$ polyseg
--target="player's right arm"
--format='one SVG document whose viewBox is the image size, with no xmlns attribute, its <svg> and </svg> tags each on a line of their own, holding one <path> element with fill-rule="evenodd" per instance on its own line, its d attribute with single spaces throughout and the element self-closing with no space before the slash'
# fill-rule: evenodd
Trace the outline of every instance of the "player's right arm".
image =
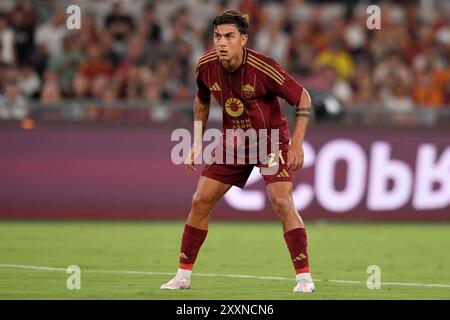
<svg viewBox="0 0 450 320">
<path fill-rule="evenodd" d="M 194 101 L 194 142 L 189 154 L 187 158 L 185 163 L 186 171 L 189 173 L 193 171 L 196 172 L 197 170 L 195 167 L 194 160 L 200 156 L 202 140 L 208 119 L 210 110 L 210 101 L 204 102 L 197 96 Z"/>
</svg>

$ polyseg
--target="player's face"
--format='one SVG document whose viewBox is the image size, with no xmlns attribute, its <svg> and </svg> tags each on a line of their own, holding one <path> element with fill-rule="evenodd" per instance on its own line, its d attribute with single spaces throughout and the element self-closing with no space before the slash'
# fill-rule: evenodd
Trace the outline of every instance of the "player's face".
<svg viewBox="0 0 450 320">
<path fill-rule="evenodd" d="M 238 56 L 242 53 L 242 48 L 245 44 L 247 40 L 247 35 L 241 34 L 235 25 L 229 24 L 224 24 L 216 27 L 214 31 L 214 43 L 216 51 L 222 61 L 227 61 L 232 60 Z"/>
</svg>

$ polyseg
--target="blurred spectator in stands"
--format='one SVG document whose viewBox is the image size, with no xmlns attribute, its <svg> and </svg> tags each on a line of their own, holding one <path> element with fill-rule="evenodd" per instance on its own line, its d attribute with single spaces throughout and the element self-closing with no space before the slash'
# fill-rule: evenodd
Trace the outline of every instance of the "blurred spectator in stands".
<svg viewBox="0 0 450 320">
<path fill-rule="evenodd" d="M 162 49 L 162 31 L 161 27 L 156 20 L 156 17 L 154 5 L 151 3 L 146 6 L 145 11 L 141 19 L 137 28 L 137 33 L 143 38 L 144 42 L 144 46 L 142 54 L 145 61 L 151 68 L 155 67 L 157 61 L 161 59 Z"/>
<path fill-rule="evenodd" d="M 251 35 L 248 39 L 247 45 L 250 47 L 254 46 L 255 39 L 254 35 L 256 35 L 259 30 L 261 26 L 261 1 L 257 0 L 240 0 L 240 3 L 238 7 L 238 11 L 248 14 L 249 18 L 249 22 L 248 34 Z"/>
<path fill-rule="evenodd" d="M 79 32 L 80 37 L 79 38 L 80 46 L 82 50 L 86 50 L 90 45 L 102 41 L 105 36 L 110 36 L 106 32 L 105 35 L 100 35 L 98 28 L 97 30 L 96 18 L 95 14 L 91 12 L 87 12 L 83 17 L 81 21 L 81 29 Z"/>
<path fill-rule="evenodd" d="M 347 48 L 349 49 L 349 53 L 352 55 L 354 60 L 363 57 L 367 57 L 366 47 L 368 42 L 368 30 L 366 27 L 366 21 L 367 17 L 365 11 L 366 10 L 356 10 L 354 18 L 350 20 L 348 24 L 346 24 L 343 30 L 343 39 Z"/>
<path fill-rule="evenodd" d="M 5 83 L 7 79 L 6 74 L 6 70 L 9 70 L 7 69 L 11 67 L 0 61 L 0 93 L 3 92 L 4 86 Z"/>
<path fill-rule="evenodd" d="M 214 48 L 214 36 L 213 23 L 215 16 L 216 16 L 222 13 L 231 8 L 229 8 L 229 1 L 227 0 L 220 0 L 216 3 L 216 7 L 215 10 L 209 20 L 206 24 L 201 36 L 202 45 L 205 49 L 209 49 Z"/>
<path fill-rule="evenodd" d="M 90 91 L 91 97 L 95 100 L 101 100 L 107 88 L 110 84 L 109 79 L 110 78 L 103 74 L 101 74 L 90 80 Z"/>
<path fill-rule="evenodd" d="M 416 41 L 412 41 L 409 47 L 405 50 L 404 55 L 405 62 L 409 65 L 415 68 L 419 66 L 414 66 L 418 63 L 423 65 L 424 54 L 432 48 L 434 47 L 434 34 L 431 26 L 427 25 L 419 25 L 413 32 L 413 36 L 418 39 Z"/>
<path fill-rule="evenodd" d="M 64 37 L 63 42 L 63 47 L 61 52 L 55 55 L 50 59 L 48 69 L 56 72 L 58 76 L 59 82 L 62 92 L 66 95 L 68 94 L 71 88 L 73 76 L 77 73 L 79 66 L 83 60 L 83 54 L 79 47 L 79 37 L 73 34 L 69 35 L 69 34 Z"/>
<path fill-rule="evenodd" d="M 191 68 L 196 63 L 196 59 L 205 51 L 202 44 L 201 33 L 195 26 L 190 18 L 188 9 L 185 7 L 181 7 L 175 12 L 171 18 L 171 22 L 165 33 L 163 33 L 164 47 L 163 51 L 164 59 L 168 58 L 172 61 L 174 53 L 178 57 L 189 62 Z M 186 52 L 187 56 L 182 56 L 178 51 L 180 48 Z M 190 47 L 187 51 L 186 44 Z"/>
<path fill-rule="evenodd" d="M 305 54 L 303 57 L 305 63 L 309 61 L 311 63 L 308 69 L 303 69 L 303 72 L 298 78 L 304 87 L 309 87 L 329 91 L 332 89 L 333 83 L 333 79 L 336 79 L 336 71 L 332 68 L 328 66 L 319 66 L 317 62 L 312 54 L 312 51 L 308 50 L 304 50 Z"/>
<path fill-rule="evenodd" d="M 392 112 L 397 115 L 393 119 L 396 123 L 407 124 L 413 123 L 414 118 L 406 113 L 414 111 L 415 105 L 413 100 L 411 97 L 411 89 L 412 77 L 411 73 L 400 57 L 397 52 L 388 52 L 382 62 L 374 70 L 373 80 L 379 91 L 381 103 L 385 109 Z"/>
<path fill-rule="evenodd" d="M 413 122 L 412 116 L 406 115 L 406 113 L 414 111 L 415 105 L 413 100 L 411 97 L 411 73 L 407 67 L 396 52 L 389 52 L 383 61 L 375 69 L 373 79 L 375 85 L 379 92 L 380 102 L 385 109 L 397 115 L 391 119 L 395 122 L 401 124 L 408 124 Z"/>
<path fill-rule="evenodd" d="M 47 105 L 58 105 L 62 100 L 62 94 L 59 86 L 58 77 L 56 72 L 50 70 L 45 72 L 44 79 L 40 100 L 41 103 Z"/>
<path fill-rule="evenodd" d="M 145 87 L 145 98 L 150 105 L 156 105 L 161 99 L 161 87 L 162 83 L 158 81 L 157 77 L 154 75 L 146 81 Z"/>
<path fill-rule="evenodd" d="M 436 38 L 437 42 L 448 49 L 450 45 L 450 23 L 448 20 L 440 26 L 436 31 Z M 447 18 L 450 18 L 450 14 L 449 17 Z"/>
<path fill-rule="evenodd" d="M 385 56 L 390 54 L 392 52 L 396 52 L 401 56 L 404 51 L 411 45 L 412 41 L 409 35 L 405 21 L 404 15 L 401 8 L 397 7 L 393 7 L 390 3 L 387 2 L 382 4 L 382 10 L 386 10 L 386 13 L 381 20 L 381 30 L 371 33 L 372 37 L 370 44 L 368 46 L 374 60 L 377 63 L 383 60 Z"/>
<path fill-rule="evenodd" d="M 348 80 L 340 77 L 337 75 L 337 71 L 333 68 L 326 68 L 330 73 L 330 80 L 331 86 L 330 91 L 346 106 L 351 105 L 353 98 L 353 89 Z"/>
<path fill-rule="evenodd" d="M 449 104 L 450 72 L 450 12 L 445 2 L 415 2 L 399 5 L 397 1 L 379 2 L 383 13 L 381 30 L 368 30 L 365 25 L 367 16 L 365 4 L 354 6 L 354 10 L 347 10 L 338 2 L 317 4 L 302 0 L 277 1 L 271 0 L 238 0 L 231 2 L 219 0 L 211 4 L 204 1 L 172 2 L 150 1 L 146 2 L 106 0 L 89 2 L 82 11 L 81 30 L 67 31 L 64 22 L 65 12 L 58 11 L 59 3 L 55 0 L 33 2 L 29 0 L 11 0 L 11 5 L 1 4 L 4 13 L 0 15 L 0 92 L 5 93 L 6 83 L 14 78 L 23 96 L 33 98 L 62 96 L 80 99 L 92 96 L 99 100 L 106 97 L 100 93 L 112 85 L 118 99 L 171 99 L 179 101 L 189 101 L 195 94 L 194 74 L 197 60 L 205 50 L 212 46 L 212 30 L 210 22 L 219 11 L 237 7 L 250 15 L 251 36 L 247 46 L 268 53 L 305 86 L 334 92 L 347 106 L 388 104 L 388 108 L 407 110 L 412 106 L 439 108 Z M 45 79 L 49 70 L 55 71 L 59 87 Z M 158 87 L 148 85 L 150 79 L 158 79 Z M 64 36 L 68 32 L 73 36 L 72 41 Z M 39 77 L 44 80 L 44 86 L 39 82 Z M 200 15 L 202 23 L 196 20 Z"/>
<path fill-rule="evenodd" d="M 415 82 L 413 90 L 413 94 L 415 99 L 420 106 L 433 107 L 438 107 L 443 104 L 444 99 L 443 90 L 445 82 L 445 73 L 440 66 L 444 62 L 440 60 L 436 50 L 429 48 L 417 55 L 413 61 L 413 63 L 415 74 Z"/>
<path fill-rule="evenodd" d="M 167 27 L 167 28 L 163 30 L 163 39 L 166 44 L 170 44 L 175 42 L 181 39 L 182 40 L 188 41 L 196 35 L 197 31 L 190 18 L 188 9 L 185 7 L 179 7 L 170 18 L 170 22 Z"/>
<path fill-rule="evenodd" d="M 44 74 L 48 66 L 49 59 L 54 57 L 59 54 L 62 48 L 62 40 L 68 30 L 65 24 L 65 16 L 63 11 L 55 11 L 50 21 L 37 26 L 34 36 L 34 50 L 26 53 L 31 57 L 31 63 L 34 65 L 39 76 L 44 77 Z"/>
<path fill-rule="evenodd" d="M 31 65 L 23 65 L 19 67 L 18 78 L 18 85 L 21 93 L 28 98 L 36 98 L 39 96 L 39 92 L 41 88 L 41 80 L 40 78 Z"/>
<path fill-rule="evenodd" d="M 11 80 L 15 80 L 16 81 L 18 77 L 18 72 L 16 67 L 12 65 L 8 65 L 1 63 L 0 64 L 0 93 L 4 91 L 4 86 L 6 82 L 11 82 Z"/>
<path fill-rule="evenodd" d="M 142 91 L 143 93 L 141 75 L 141 70 L 137 64 L 129 66 L 126 74 L 124 74 L 124 81 L 123 85 L 125 98 L 136 99 L 142 97 Z"/>
<path fill-rule="evenodd" d="M 26 9 L 18 4 L 11 14 L 10 13 L 11 23 L 14 31 L 15 49 L 17 56 L 16 64 L 27 64 L 31 62 L 31 58 L 33 53 L 34 43 L 34 32 L 35 22 L 33 18 L 31 13 Z"/>
<path fill-rule="evenodd" d="M 37 17 L 35 13 L 36 9 L 36 5 L 35 1 L 31 0 L 15 0 L 15 5 L 12 11 L 12 15 L 18 12 L 22 13 L 25 21 L 25 24 L 34 27 L 37 23 Z"/>
<path fill-rule="evenodd" d="M 123 107 L 123 105 L 118 104 L 118 90 L 117 86 L 109 84 L 104 80 L 107 79 L 103 76 L 94 80 L 93 84 L 96 88 L 93 88 L 94 94 L 97 98 L 90 104 L 88 112 L 89 116 L 91 120 L 107 120 L 105 121 L 117 120 L 121 118 L 122 110 L 118 107 Z"/>
<path fill-rule="evenodd" d="M 375 86 L 386 86 L 386 83 L 391 79 L 395 77 L 398 80 L 405 86 L 410 85 L 412 78 L 411 73 L 408 68 L 402 60 L 399 53 L 395 51 L 391 51 L 386 53 L 384 58 L 381 63 L 377 65 L 374 71 L 373 79 Z M 395 85 L 397 82 L 391 82 Z"/>
<path fill-rule="evenodd" d="M 134 20 L 132 16 L 124 12 L 120 1 L 114 1 L 111 8 L 111 12 L 105 17 L 105 31 L 111 34 L 113 38 L 112 49 L 118 56 L 122 58 L 126 55 L 127 47 L 127 42 L 128 38 L 131 34 L 134 29 L 135 25 Z"/>
<path fill-rule="evenodd" d="M 128 102 L 135 100 L 138 100 L 143 98 L 143 90 L 140 83 L 128 83 L 126 87 L 125 96 Z"/>
<path fill-rule="evenodd" d="M 123 68 L 127 68 L 130 65 L 140 65 L 144 64 L 145 61 L 143 57 L 144 42 L 144 38 L 139 34 L 130 37 L 129 42 L 127 47 L 127 51 L 125 59 L 124 59 L 119 67 L 119 69 Z"/>
<path fill-rule="evenodd" d="M 86 78 L 91 79 L 101 75 L 111 76 L 113 71 L 109 63 L 105 59 L 104 54 L 102 48 L 99 44 L 92 44 L 87 48 L 85 58 L 79 67 L 79 70 Z"/>
<path fill-rule="evenodd" d="M 165 77 L 165 72 L 169 72 L 168 74 L 172 79 L 165 87 L 169 97 L 177 101 L 186 101 L 191 100 L 192 94 L 195 90 L 191 70 L 190 56 L 192 48 L 188 42 L 180 39 L 180 40 L 176 42 L 176 54 L 173 54 L 169 62 L 167 71 L 163 67 L 158 70 Z"/>
<path fill-rule="evenodd" d="M 440 28 L 437 29 L 436 34 L 437 47 L 440 53 L 438 63 L 436 66 L 435 74 L 438 79 L 438 85 L 441 89 L 443 97 L 442 103 L 449 106 L 449 99 L 450 77 L 450 13 L 448 10 L 447 12 L 443 11 L 442 14 L 444 18 Z"/>
<path fill-rule="evenodd" d="M 119 56 L 114 50 L 113 52 L 113 39 L 112 35 L 106 32 L 104 32 L 100 40 L 100 45 L 103 52 L 104 59 L 111 68 L 114 69 L 122 62 L 123 58 L 123 57 Z M 86 53 L 87 49 L 83 51 Z"/>
<path fill-rule="evenodd" d="M 342 41 L 338 39 L 334 39 L 330 41 L 328 48 L 324 50 L 318 54 L 317 59 L 317 63 L 322 66 L 327 66 L 331 67 L 336 70 L 338 77 L 343 79 L 347 79 L 351 74 L 353 70 L 353 60 L 350 54 L 346 51 L 344 49 Z"/>
<path fill-rule="evenodd" d="M 64 105 L 64 113 L 63 115 L 65 119 L 78 120 L 83 116 L 86 104 L 89 97 L 89 88 L 90 82 L 82 74 L 78 73 L 73 76 L 69 99 Z"/>
<path fill-rule="evenodd" d="M 321 17 L 321 10 L 319 6 L 312 9 L 311 18 L 308 19 L 307 23 L 309 24 L 311 31 L 311 35 L 309 44 L 314 48 L 317 53 L 322 51 L 327 50 L 327 47 L 331 41 L 329 37 L 333 34 L 336 34 L 337 30 L 335 32 L 329 22 L 328 25 L 321 22 L 322 18 Z"/>
<path fill-rule="evenodd" d="M 160 84 L 161 84 L 160 89 L 161 95 L 160 93 L 160 98 L 163 99 L 170 99 L 171 95 L 171 94 L 175 93 L 172 91 L 177 89 L 174 87 L 175 83 L 172 83 L 171 75 L 171 68 L 170 61 L 168 60 L 161 60 L 158 65 L 157 65 L 155 70 L 154 75 Z"/>
<path fill-rule="evenodd" d="M 162 103 L 161 98 L 162 94 L 161 89 L 161 82 L 159 82 L 156 76 L 152 76 L 152 77 L 148 79 L 146 85 L 144 94 L 146 101 L 150 106 L 149 117 L 154 121 L 167 121 L 170 117 L 170 113 L 167 107 Z"/>
<path fill-rule="evenodd" d="M 188 87 L 193 83 L 193 79 L 191 71 L 191 64 L 190 57 L 192 53 L 192 48 L 189 43 L 181 39 L 174 44 L 175 52 L 172 56 L 170 60 L 170 75 L 174 78 L 174 82 L 172 83 L 171 96 L 178 96 L 180 87 Z"/>
<path fill-rule="evenodd" d="M 263 7 L 261 18 L 261 27 L 255 37 L 256 38 L 254 48 L 270 56 L 280 63 L 283 63 L 289 44 L 289 36 L 283 31 L 286 23 L 285 15 L 278 14 L 274 15 L 267 7 Z"/>
<path fill-rule="evenodd" d="M 102 101 L 104 106 L 110 106 L 108 107 L 117 106 L 118 96 L 118 91 L 116 86 L 107 86 L 102 94 Z"/>
<path fill-rule="evenodd" d="M 142 17 L 140 22 L 142 26 L 145 26 L 145 30 L 146 40 L 147 41 L 154 44 L 159 44 L 162 39 L 162 32 L 161 27 L 156 20 L 156 16 L 154 4 L 150 2 L 146 5 L 145 10 Z"/>
<path fill-rule="evenodd" d="M 105 20 L 105 24 L 106 30 L 111 31 L 115 38 L 121 39 L 125 38 L 134 28 L 134 20 L 132 16 L 128 14 L 123 12 L 123 8 L 120 1 L 113 1 L 111 8 L 111 12 L 106 15 Z"/>
<path fill-rule="evenodd" d="M 444 102 L 443 100 L 444 105 L 448 108 L 450 108 L 450 76 L 444 86 L 443 90 Z"/>
<path fill-rule="evenodd" d="M 286 68 L 294 74 L 301 76 L 305 75 L 306 76 L 311 74 L 312 70 L 312 63 L 314 62 L 314 58 L 315 50 L 313 46 L 304 44 L 311 43 L 312 34 L 311 25 L 304 22 L 299 22 L 293 26 L 293 30 L 290 36 L 290 42 L 288 47 L 286 51 L 286 56 L 283 60 Z"/>
<path fill-rule="evenodd" d="M 187 84 L 181 83 L 177 91 L 173 96 L 174 101 L 188 101 L 192 99 L 192 91 L 190 87 Z"/>
<path fill-rule="evenodd" d="M 35 42 L 36 46 L 42 47 L 47 54 L 48 58 L 52 58 L 56 56 L 61 53 L 62 49 L 63 40 L 68 30 L 65 24 L 65 14 L 61 11 L 56 11 L 51 19 L 48 23 L 38 26 L 36 30 L 35 37 Z"/>
<path fill-rule="evenodd" d="M 377 93 L 373 85 L 372 78 L 372 71 L 368 62 L 361 62 L 356 63 L 354 73 L 351 79 L 351 84 L 354 89 L 354 92 L 352 100 L 347 106 L 353 106 L 357 105 L 362 106 L 374 106 L 378 103 L 378 98 Z"/>
<path fill-rule="evenodd" d="M 0 119 L 9 120 L 19 120 L 23 119 L 27 116 L 28 112 L 28 103 L 25 97 L 21 93 L 16 79 L 8 79 L 4 85 L 4 93 L 0 95 Z"/>
<path fill-rule="evenodd" d="M 47 22 L 48 21 L 50 21 L 54 13 L 56 6 L 60 5 L 61 0 L 47 0 L 43 1 L 29 0 L 34 3 L 33 8 L 33 12 L 35 13 L 36 17 L 36 24 L 43 24 Z"/>
<path fill-rule="evenodd" d="M 119 89 L 122 93 L 122 96 L 127 97 L 133 93 L 139 94 L 142 90 L 141 68 L 144 64 L 143 47 L 144 49 L 144 38 L 139 34 L 135 34 L 129 41 L 127 55 L 123 62 L 119 65 L 115 71 L 114 80 Z M 135 90 L 127 92 L 129 88 L 134 88 Z"/>
<path fill-rule="evenodd" d="M 72 87 L 71 92 L 72 94 L 71 99 L 74 100 L 83 101 L 87 98 L 89 97 L 89 87 L 90 83 L 87 78 L 82 75 L 81 73 L 78 73 L 73 77 L 72 82 Z"/>
<path fill-rule="evenodd" d="M 102 102 L 105 97 L 105 93 L 107 92 L 109 86 L 113 86 L 109 81 L 109 77 L 103 74 L 100 74 L 90 80 L 90 97 L 93 99 L 89 103 L 88 115 L 91 120 L 97 119 L 102 115 L 102 111 L 100 110 L 103 106 Z"/>
<path fill-rule="evenodd" d="M 101 101 L 101 108 L 98 108 L 98 116 L 102 118 L 102 120 L 116 120 L 121 119 L 122 109 L 118 107 L 123 107 L 123 105 L 118 105 L 118 88 L 113 85 L 109 85 L 103 93 Z"/>
<path fill-rule="evenodd" d="M 15 56 L 14 35 L 13 29 L 9 27 L 7 18 L 5 14 L 1 13 L 0 16 L 0 62 L 11 65 L 15 63 Z"/>
<path fill-rule="evenodd" d="M 392 76 L 380 90 L 380 95 L 382 106 L 388 111 L 392 112 L 392 119 L 394 123 L 401 124 L 415 124 L 415 116 L 413 112 L 415 108 L 414 102 L 410 95 L 407 85 L 403 83 L 399 76 Z"/>
</svg>

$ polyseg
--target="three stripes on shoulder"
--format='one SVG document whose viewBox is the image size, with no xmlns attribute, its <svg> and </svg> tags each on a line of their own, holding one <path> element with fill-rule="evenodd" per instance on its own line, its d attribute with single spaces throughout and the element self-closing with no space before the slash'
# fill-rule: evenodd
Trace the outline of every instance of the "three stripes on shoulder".
<svg viewBox="0 0 450 320">
<path fill-rule="evenodd" d="M 268 76 L 280 85 L 282 85 L 285 79 L 285 77 L 277 70 L 272 66 L 258 57 L 249 51 L 244 58 L 244 62 L 246 62 L 253 67 Z M 218 54 L 214 51 L 207 53 L 201 57 L 198 61 L 197 67 L 197 71 L 200 66 L 204 64 L 218 59 Z"/>
</svg>

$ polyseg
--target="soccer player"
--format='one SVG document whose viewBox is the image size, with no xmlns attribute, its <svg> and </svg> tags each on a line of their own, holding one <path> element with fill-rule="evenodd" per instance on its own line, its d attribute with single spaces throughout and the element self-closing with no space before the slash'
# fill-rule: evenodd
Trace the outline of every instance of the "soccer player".
<svg viewBox="0 0 450 320">
<path fill-rule="evenodd" d="M 263 175 L 274 210 L 282 223 L 285 239 L 296 273 L 296 285 L 293 292 L 313 292 L 315 288 L 309 269 L 309 262 L 307 250 L 307 237 L 304 224 L 295 207 L 292 194 L 293 188 L 292 173 L 302 167 L 304 157 L 302 144 L 310 117 L 311 100 L 307 91 L 276 62 L 267 56 L 245 47 L 248 37 L 247 33 L 248 25 L 247 17 L 231 10 L 218 15 L 213 22 L 215 48 L 205 53 L 198 61 L 196 78 L 198 90 L 194 103 L 194 119 L 202 122 L 202 134 L 207 123 L 211 93 L 223 108 L 223 129 L 279 129 L 279 155 L 276 173 Z M 216 203 L 233 185 L 243 188 L 255 164 L 224 164 L 214 162 L 205 166 L 199 179 L 196 191 L 193 196 L 191 209 L 184 227 L 180 251 L 179 268 L 176 276 L 167 283 L 162 285 L 161 289 L 173 290 L 190 288 L 192 269 L 201 246 L 207 235 L 211 210 Z M 281 97 L 296 108 L 296 119 L 291 141 L 288 124 L 282 113 L 277 97 Z M 196 155 L 194 151 L 198 146 L 194 144 L 185 164 L 188 173 L 197 170 L 194 165 Z M 265 166 L 258 161 L 257 165 L 260 169 Z"/>
</svg>

